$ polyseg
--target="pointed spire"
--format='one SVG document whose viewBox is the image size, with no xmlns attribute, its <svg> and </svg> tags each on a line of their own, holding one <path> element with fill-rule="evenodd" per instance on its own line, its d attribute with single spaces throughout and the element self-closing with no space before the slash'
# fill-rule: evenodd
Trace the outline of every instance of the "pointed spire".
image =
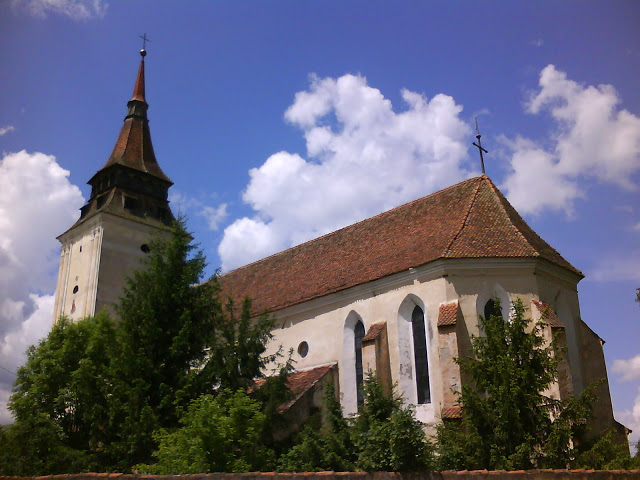
<svg viewBox="0 0 640 480">
<path fill-rule="evenodd" d="M 144 66 L 145 68 L 144 58 L 146 55 L 146 50 L 142 49 L 140 52 L 141 60 L 131 101 L 138 101 L 146 103 L 145 96 L 145 83 Z"/>
<path fill-rule="evenodd" d="M 153 150 L 147 115 L 148 104 L 145 98 L 145 57 L 147 53 L 144 48 L 139 52 L 142 58 L 140 63 L 132 98 L 127 102 L 128 111 L 123 125 L 111 155 L 107 162 L 99 172 L 115 164 L 120 164 L 151 175 L 171 184 L 171 180 L 166 176 L 158 164 Z"/>
</svg>

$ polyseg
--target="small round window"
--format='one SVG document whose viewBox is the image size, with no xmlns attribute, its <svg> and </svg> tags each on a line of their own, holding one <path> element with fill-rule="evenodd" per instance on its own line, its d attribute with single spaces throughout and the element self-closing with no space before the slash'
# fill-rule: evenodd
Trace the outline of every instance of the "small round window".
<svg viewBox="0 0 640 480">
<path fill-rule="evenodd" d="M 303 358 L 307 356 L 309 349 L 308 342 L 304 341 L 299 344 L 299 345 L 297 349 L 299 355 Z"/>
<path fill-rule="evenodd" d="M 146 244 L 142 244 L 140 247 L 141 251 L 145 253 L 149 253 L 150 251 L 150 247 Z"/>
<path fill-rule="evenodd" d="M 73 294 L 77 293 L 79 289 L 78 285 L 77 285 L 75 286 L 74 287 L 72 293 L 73 291 Z"/>
</svg>

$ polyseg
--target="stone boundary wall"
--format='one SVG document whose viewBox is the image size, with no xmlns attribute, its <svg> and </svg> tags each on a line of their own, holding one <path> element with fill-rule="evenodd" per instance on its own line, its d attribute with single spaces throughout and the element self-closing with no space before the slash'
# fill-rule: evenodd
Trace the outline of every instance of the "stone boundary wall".
<svg viewBox="0 0 640 480">
<path fill-rule="evenodd" d="M 33 477 L 0 476 L 0 480 L 566 480 L 640 480 L 640 470 L 545 470 L 493 471 L 480 470 L 476 471 L 454 471 L 407 473 L 383 472 L 368 473 L 360 472 L 333 472 L 297 473 L 276 473 L 272 472 L 231 474 L 227 473 L 171 475 L 152 475 L 93 473 L 52 475 Z"/>
</svg>

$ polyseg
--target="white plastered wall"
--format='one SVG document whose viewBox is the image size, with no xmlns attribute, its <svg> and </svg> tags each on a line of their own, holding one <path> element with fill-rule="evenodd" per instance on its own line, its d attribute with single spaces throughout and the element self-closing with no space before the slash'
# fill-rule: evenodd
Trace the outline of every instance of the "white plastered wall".
<svg viewBox="0 0 640 480">
<path fill-rule="evenodd" d="M 417 418 L 430 424 L 438 420 L 443 402 L 443 389 L 451 389 L 452 385 L 443 385 L 440 365 L 437 323 L 440 305 L 458 301 L 464 321 L 457 328 L 462 355 L 469 344 L 469 335 L 478 335 L 478 316 L 483 314 L 486 301 L 497 296 L 501 300 L 505 315 L 509 314 L 511 301 L 521 298 L 526 306 L 531 306 L 531 300 L 539 300 L 539 271 L 542 266 L 549 278 L 541 279 L 544 284 L 562 276 L 564 282 L 575 287 L 578 277 L 566 274 L 564 270 L 533 259 L 466 259 L 445 262 L 439 261 L 414 269 L 276 312 L 277 326 L 274 330 L 274 338 L 269 347 L 270 352 L 275 352 L 281 344 L 287 352 L 291 347 L 295 352 L 302 341 L 308 342 L 308 354 L 303 358 L 294 353 L 297 370 L 334 362 L 338 362 L 341 400 L 345 413 L 355 413 L 356 409 L 353 346 L 353 325 L 360 318 L 367 330 L 375 323 L 386 321 L 392 379 L 407 403 L 415 404 L 416 396 L 411 335 L 411 312 L 416 304 L 424 310 L 428 361 L 430 375 L 431 403 L 416 407 Z"/>
<path fill-rule="evenodd" d="M 105 306 L 110 313 L 114 313 L 113 304 L 119 300 L 126 277 L 134 270 L 141 267 L 141 260 L 145 254 L 141 249 L 142 244 L 148 244 L 154 236 L 166 230 L 115 215 L 100 213 L 74 229 L 67 232 L 59 238 L 62 244 L 60 264 L 54 308 L 54 324 L 63 314 L 73 320 L 96 314 Z"/>
</svg>

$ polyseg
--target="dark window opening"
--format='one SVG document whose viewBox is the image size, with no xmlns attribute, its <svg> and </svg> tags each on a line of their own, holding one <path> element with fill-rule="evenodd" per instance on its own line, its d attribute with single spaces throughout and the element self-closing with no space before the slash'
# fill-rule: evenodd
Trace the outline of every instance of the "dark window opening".
<svg viewBox="0 0 640 480">
<path fill-rule="evenodd" d="M 423 310 L 417 305 L 412 312 L 412 327 L 416 376 L 417 398 L 417 403 L 420 404 L 430 403 L 430 392 L 428 364 L 424 315 Z"/>
<path fill-rule="evenodd" d="M 140 250 L 145 253 L 145 254 L 150 252 L 150 248 L 147 244 L 143 244 L 140 246 Z"/>
<path fill-rule="evenodd" d="M 360 405 L 364 403 L 364 396 L 363 385 L 364 381 L 362 355 L 362 341 L 365 335 L 365 329 L 362 322 L 358 321 L 354 328 L 354 337 L 355 359 L 356 380 L 357 398 L 357 404 Z"/>
<path fill-rule="evenodd" d="M 297 350 L 299 355 L 303 358 L 307 356 L 309 349 L 308 343 L 305 341 L 304 341 L 300 343 Z"/>
<path fill-rule="evenodd" d="M 82 246 L 79 247 L 79 252 L 82 252 Z"/>
<path fill-rule="evenodd" d="M 132 212 L 136 212 L 138 210 L 139 206 L 139 202 L 136 198 L 128 196 L 124 196 L 124 208 Z"/>
<path fill-rule="evenodd" d="M 500 310 L 500 306 L 498 301 L 497 303 L 494 299 L 490 299 L 485 305 L 484 310 L 484 315 L 485 319 L 489 319 L 491 316 L 502 317 L 502 313 Z"/>
<path fill-rule="evenodd" d="M 97 198 L 97 202 L 96 205 L 97 209 L 99 209 L 105 204 L 107 197 L 106 193 L 105 195 L 102 195 Z"/>
<path fill-rule="evenodd" d="M 78 285 L 74 286 L 74 287 L 72 291 L 73 294 L 76 294 L 77 293 L 79 289 Z"/>
</svg>

